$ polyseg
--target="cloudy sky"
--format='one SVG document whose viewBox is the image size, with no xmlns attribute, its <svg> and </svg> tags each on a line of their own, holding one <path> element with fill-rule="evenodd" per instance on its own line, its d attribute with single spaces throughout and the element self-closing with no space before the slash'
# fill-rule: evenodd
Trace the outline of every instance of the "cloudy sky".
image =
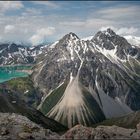
<svg viewBox="0 0 140 140">
<path fill-rule="evenodd" d="M 130 35 L 140 36 L 140 1 L 134 2 L 135 1 L 129 2 L 125 2 L 117 1 L 119 2 L 107 1 L 75 1 L 43 1 L 0 1 L 0 42 L 11 41 L 32 43 L 34 45 L 41 43 L 45 41 L 47 42 L 51 42 L 55 41 L 59 39 L 64 35 L 70 32 L 75 32 L 80 38 L 84 37 L 94 35 L 97 31 L 105 28 L 110 27 L 120 35 Z"/>
</svg>

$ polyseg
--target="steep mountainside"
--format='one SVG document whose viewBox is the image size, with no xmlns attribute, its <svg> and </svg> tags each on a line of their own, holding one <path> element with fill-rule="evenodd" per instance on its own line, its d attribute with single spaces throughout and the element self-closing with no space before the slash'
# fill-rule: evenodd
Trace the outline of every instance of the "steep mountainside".
<svg viewBox="0 0 140 140">
<path fill-rule="evenodd" d="M 48 46 L 46 45 L 40 45 L 31 47 L 29 46 L 20 45 L 13 43 L 9 44 L 11 43 L 7 43 L 3 44 L 0 44 L 0 65 L 4 65 L 21 64 L 29 64 L 34 63 L 35 60 L 37 55 L 41 54 L 43 50 Z"/>
<path fill-rule="evenodd" d="M 41 103 L 38 108 L 40 110 L 46 115 L 56 120 L 69 127 L 71 127 L 76 124 L 79 123 L 84 125 L 88 125 L 92 123 L 96 123 L 106 118 L 118 117 L 132 112 L 132 110 L 136 110 L 140 109 L 140 47 L 134 47 L 128 43 L 126 39 L 118 35 L 110 29 L 105 30 L 107 31 L 100 31 L 90 40 L 85 41 L 80 39 L 78 36 L 73 33 L 70 33 L 64 36 L 64 37 L 47 48 L 45 53 L 41 61 L 35 66 L 34 71 L 32 78 L 36 86 L 38 87 L 45 93 Z"/>
<path fill-rule="evenodd" d="M 36 123 L 41 125 L 43 127 L 47 129 L 51 129 L 53 131 L 58 132 L 62 132 L 66 130 L 67 130 L 67 128 L 55 121 L 46 117 L 40 112 L 34 108 L 30 106 L 23 100 L 19 94 L 11 90 L 5 88 L 1 88 L 3 89 L 0 89 L 0 112 L 5 113 L 15 113 L 20 114 L 27 117 L 27 118 Z"/>
<path fill-rule="evenodd" d="M 36 108 L 39 104 L 41 100 L 42 94 L 38 89 L 33 86 L 33 82 L 31 81 L 30 77 L 24 77 L 20 78 L 16 78 L 0 84 L 0 90 L 5 89 L 7 89 L 11 91 L 16 93 L 20 98 L 20 99 L 25 101 L 27 105 L 29 105 Z"/>
</svg>

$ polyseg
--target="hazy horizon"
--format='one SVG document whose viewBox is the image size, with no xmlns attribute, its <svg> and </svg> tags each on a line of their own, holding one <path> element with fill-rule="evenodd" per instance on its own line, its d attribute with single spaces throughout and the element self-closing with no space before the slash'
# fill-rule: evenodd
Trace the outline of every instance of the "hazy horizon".
<svg viewBox="0 0 140 140">
<path fill-rule="evenodd" d="M 0 42 L 8 41 L 11 42 L 18 42 L 31 43 L 35 45 L 45 42 L 53 42 L 60 39 L 64 35 L 70 32 L 74 32 L 76 34 L 81 38 L 93 35 L 99 30 L 108 27 L 110 27 L 120 35 L 131 35 L 140 36 L 139 30 L 140 28 L 140 3 L 135 1 L 128 2 L 124 1 L 66 1 L 9 1 L 0 1 L 0 33 L 1 31 L 0 38 Z"/>
</svg>

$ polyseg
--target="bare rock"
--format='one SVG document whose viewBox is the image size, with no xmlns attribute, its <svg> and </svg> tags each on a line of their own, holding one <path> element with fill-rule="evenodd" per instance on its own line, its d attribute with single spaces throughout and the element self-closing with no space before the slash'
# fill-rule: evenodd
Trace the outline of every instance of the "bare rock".
<svg viewBox="0 0 140 140">
<path fill-rule="evenodd" d="M 95 139 L 138 139 L 139 137 L 135 130 L 136 129 L 128 129 L 120 127 L 114 125 L 112 126 L 98 126 L 96 129 L 96 134 L 94 138 Z"/>
<path fill-rule="evenodd" d="M 115 126 L 98 126 L 97 128 L 85 127 L 81 125 L 78 125 L 72 128 L 68 131 L 62 136 L 61 135 L 61 139 L 90 139 L 94 140 L 101 139 L 105 140 L 108 139 L 106 140 L 113 139 L 139 139 L 140 137 L 135 129 L 128 129 L 120 127 L 113 125 Z"/>
<path fill-rule="evenodd" d="M 95 134 L 94 129 L 95 128 L 86 127 L 81 125 L 77 125 L 71 129 L 64 134 L 61 138 L 64 139 L 93 139 Z"/>
<path fill-rule="evenodd" d="M 19 138 L 24 140 L 28 139 L 32 139 L 30 140 L 34 139 L 32 135 L 31 134 L 26 132 L 23 132 L 18 134 Z"/>
<path fill-rule="evenodd" d="M 139 130 L 140 132 L 140 122 L 139 122 L 136 127 L 138 132 Z"/>
<path fill-rule="evenodd" d="M 51 131 L 52 130 L 46 129 L 38 125 L 31 121 L 27 118 L 24 116 L 18 115 L 14 113 L 0 113 L 0 140 L 20 140 L 18 139 L 25 140 L 36 140 L 55 139 L 59 139 L 60 136 L 56 133 Z"/>
<path fill-rule="evenodd" d="M 0 131 L 2 136 L 5 135 L 9 134 L 9 132 L 7 128 L 3 127 L 2 127 Z"/>
</svg>

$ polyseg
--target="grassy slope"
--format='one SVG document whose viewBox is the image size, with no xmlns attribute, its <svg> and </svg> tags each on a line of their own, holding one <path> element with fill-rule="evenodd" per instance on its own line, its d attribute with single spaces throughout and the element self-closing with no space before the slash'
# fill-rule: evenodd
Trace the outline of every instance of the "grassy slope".
<svg viewBox="0 0 140 140">
<path fill-rule="evenodd" d="M 62 97 L 67 85 L 65 82 L 64 84 L 62 84 L 58 89 L 57 87 L 54 91 L 53 90 L 47 98 L 46 98 L 41 107 L 39 110 L 44 114 L 47 115 L 47 114 L 56 104 L 60 99 Z"/>
<path fill-rule="evenodd" d="M 30 105 L 34 106 L 34 108 L 35 106 L 36 108 L 39 103 L 41 99 L 41 95 L 42 96 L 39 90 L 37 89 L 33 86 L 33 82 L 31 81 L 30 77 L 23 77 L 21 78 L 16 78 L 6 82 L 2 84 L 0 84 L 0 89 L 1 89 L 5 88 L 15 92 L 19 94 L 21 97 L 26 102 Z"/>
<path fill-rule="evenodd" d="M 81 112 L 81 114 L 83 110 L 85 115 L 84 118 L 85 116 L 85 121 L 87 125 L 88 126 L 89 126 L 93 123 L 99 122 L 104 120 L 105 118 L 105 117 L 99 106 L 96 101 L 95 101 L 90 93 L 85 89 L 81 87 L 82 89 L 82 93 L 85 98 L 84 97 L 84 101 L 86 105 L 89 110 L 86 110 L 82 109 Z M 65 83 L 63 84 L 58 88 L 51 92 L 49 95 L 42 104 L 40 108 L 39 109 L 41 112 L 47 116 L 47 113 L 56 105 L 63 95 L 63 94 L 65 91 L 67 84 Z M 74 123 L 73 125 L 77 124 L 79 123 L 78 118 L 79 117 L 75 114 L 73 114 L 73 117 L 75 118 L 70 118 L 73 120 L 70 120 Z M 59 122 L 60 122 L 65 125 L 67 126 L 68 124 L 67 125 L 68 121 L 68 118 L 63 118 L 63 114 L 60 118 Z M 81 123 L 84 124 L 83 120 L 81 120 Z M 66 117 L 68 112 L 64 112 L 66 113 L 65 115 Z M 56 117 L 55 116 L 55 115 L 51 117 L 52 118 Z M 88 118 L 86 118 L 86 115 L 88 115 Z M 90 111 L 90 115 L 89 117 L 89 113 Z M 66 111 L 68 111 L 67 109 Z M 59 110 L 58 111 L 59 113 Z"/>
</svg>

